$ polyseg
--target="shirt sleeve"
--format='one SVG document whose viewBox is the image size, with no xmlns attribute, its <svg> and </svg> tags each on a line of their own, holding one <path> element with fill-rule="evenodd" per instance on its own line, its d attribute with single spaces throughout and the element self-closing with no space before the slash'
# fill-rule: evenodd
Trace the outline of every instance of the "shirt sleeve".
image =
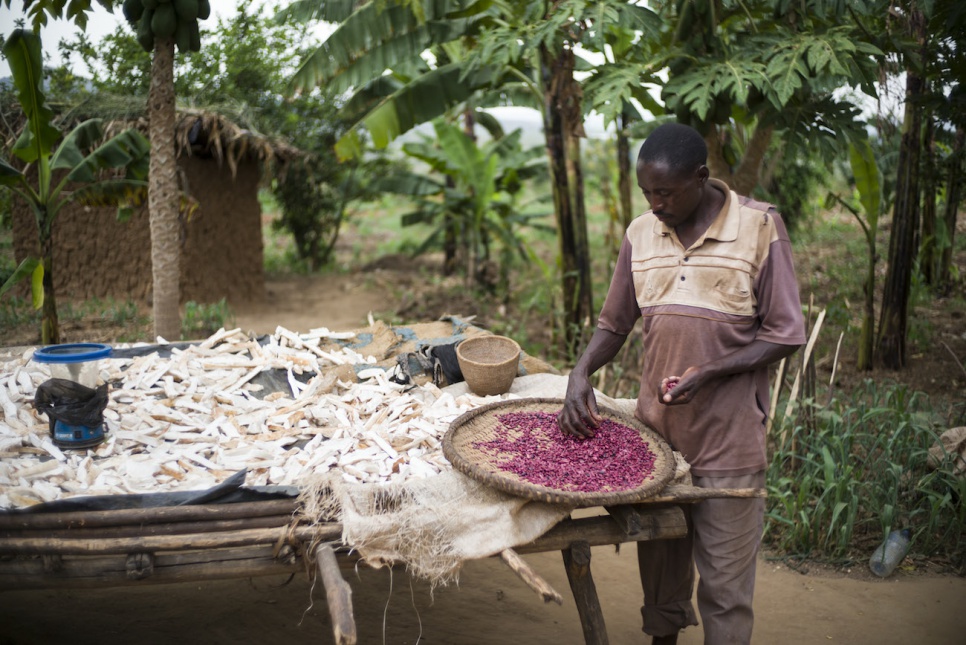
<svg viewBox="0 0 966 645">
<path fill-rule="evenodd" d="M 761 324 L 755 338 L 782 345 L 800 345 L 806 343 L 804 319 L 794 267 L 790 241 L 781 218 L 774 213 L 769 213 L 775 222 L 776 233 L 769 246 L 769 252 L 759 271 L 756 288 L 758 304 L 758 312 Z"/>
<path fill-rule="evenodd" d="M 632 247 L 625 234 L 619 253 L 614 272 L 604 304 L 598 317 L 597 327 L 617 334 L 626 335 L 632 331 L 637 320 L 641 315 L 637 301 L 631 267 Z"/>
</svg>

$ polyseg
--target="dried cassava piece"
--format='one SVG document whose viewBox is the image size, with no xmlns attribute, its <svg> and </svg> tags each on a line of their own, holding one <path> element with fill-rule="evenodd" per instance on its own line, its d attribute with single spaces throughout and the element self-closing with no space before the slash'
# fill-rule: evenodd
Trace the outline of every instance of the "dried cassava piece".
<svg viewBox="0 0 966 645">
<path fill-rule="evenodd" d="M 0 361 L 0 509 L 15 508 L 81 495 L 169 492 L 209 488 L 243 468 L 248 468 L 247 485 L 298 485 L 310 476 L 335 470 L 346 482 L 393 483 L 433 476 L 451 467 L 440 452 L 441 439 L 453 419 L 487 401 L 470 393 L 455 397 L 430 384 L 413 388 L 390 382 L 387 374 L 373 366 L 375 359 L 350 349 L 320 349 L 323 339 L 346 339 L 346 334 L 320 329 L 302 335 L 280 327 L 262 344 L 237 330 L 221 330 L 198 345 L 171 349 L 169 358 L 154 353 L 134 358 L 113 358 L 99 363 L 101 381 L 111 382 L 110 401 L 105 412 L 106 441 L 93 449 L 61 451 L 50 440 L 48 420 L 31 405 L 38 385 L 50 378 L 49 366 L 32 361 L 32 349 L 12 360 Z M 279 373 L 279 390 L 267 394 L 258 377 Z"/>
</svg>

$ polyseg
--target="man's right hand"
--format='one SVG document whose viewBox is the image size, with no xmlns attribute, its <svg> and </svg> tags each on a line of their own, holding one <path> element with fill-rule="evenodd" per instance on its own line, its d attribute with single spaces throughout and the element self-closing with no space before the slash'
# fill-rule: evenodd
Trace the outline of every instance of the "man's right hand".
<svg viewBox="0 0 966 645">
<path fill-rule="evenodd" d="M 601 421 L 594 392 L 588 378 L 584 376 L 573 373 L 569 377 L 564 406 L 557 418 L 559 426 L 564 433 L 581 438 L 590 438 L 594 436 L 595 432 Z"/>
</svg>

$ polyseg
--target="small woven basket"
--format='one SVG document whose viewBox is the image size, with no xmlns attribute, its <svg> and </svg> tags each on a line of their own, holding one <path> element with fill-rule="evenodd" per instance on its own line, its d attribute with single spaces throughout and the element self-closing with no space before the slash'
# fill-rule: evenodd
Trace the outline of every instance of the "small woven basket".
<svg viewBox="0 0 966 645">
<path fill-rule="evenodd" d="M 513 339 L 503 336 L 485 335 L 467 339 L 457 345 L 456 352 L 461 371 L 468 386 L 475 394 L 482 396 L 496 395 L 506 393 L 510 388 L 518 372 L 519 359 L 521 351 L 519 346 Z"/>
</svg>

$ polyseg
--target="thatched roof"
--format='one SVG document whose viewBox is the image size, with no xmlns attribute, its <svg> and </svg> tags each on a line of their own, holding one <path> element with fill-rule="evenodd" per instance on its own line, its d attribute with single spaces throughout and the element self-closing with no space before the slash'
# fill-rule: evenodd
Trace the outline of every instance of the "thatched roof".
<svg viewBox="0 0 966 645">
<path fill-rule="evenodd" d="M 234 177 L 239 163 L 244 160 L 258 161 L 268 167 L 279 163 L 283 164 L 306 153 L 280 139 L 262 134 L 250 126 L 250 120 L 245 117 L 244 110 L 233 106 L 220 105 L 203 107 L 177 106 L 176 111 L 175 143 L 178 156 L 197 156 L 214 158 L 219 164 L 227 163 Z M 62 131 L 68 131 L 76 124 L 91 118 L 101 118 L 104 122 L 105 136 L 108 138 L 133 126 L 148 137 L 148 120 L 143 99 L 135 97 L 122 97 L 106 95 L 95 95 L 76 106 L 61 110 L 56 124 Z M 19 131 L 12 134 L 11 142 L 19 135 Z"/>
</svg>

